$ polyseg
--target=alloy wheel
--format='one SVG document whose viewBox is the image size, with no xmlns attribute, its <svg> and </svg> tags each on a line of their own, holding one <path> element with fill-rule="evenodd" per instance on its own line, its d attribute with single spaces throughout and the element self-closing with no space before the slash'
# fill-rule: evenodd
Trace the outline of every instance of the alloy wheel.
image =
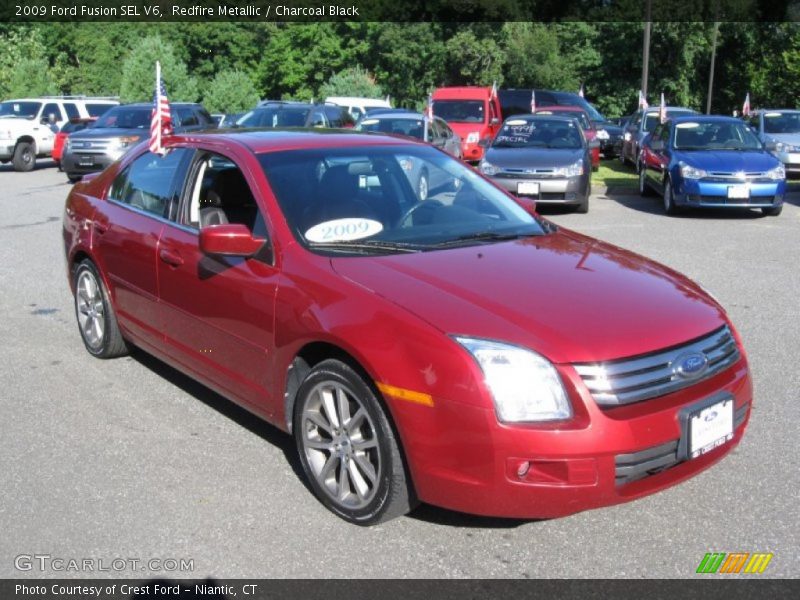
<svg viewBox="0 0 800 600">
<path fill-rule="evenodd" d="M 76 295 L 77 315 L 81 333 L 87 345 L 94 349 L 98 349 L 103 345 L 105 328 L 105 312 L 102 294 L 99 283 L 90 271 L 85 270 L 80 273 L 77 283 Z"/>
</svg>

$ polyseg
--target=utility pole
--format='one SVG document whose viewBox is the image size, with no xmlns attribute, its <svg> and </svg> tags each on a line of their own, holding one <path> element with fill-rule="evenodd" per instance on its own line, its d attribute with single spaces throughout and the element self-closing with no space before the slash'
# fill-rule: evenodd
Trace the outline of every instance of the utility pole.
<svg viewBox="0 0 800 600">
<path fill-rule="evenodd" d="M 715 68 L 715 63 L 718 33 L 720 24 L 720 22 L 715 20 L 712 41 L 712 52 L 709 76 L 708 91 L 706 109 L 706 114 L 711 114 L 711 106 L 713 90 L 713 84 Z"/>
<path fill-rule="evenodd" d="M 651 14 L 652 0 L 646 0 L 646 8 L 645 25 L 643 46 L 642 80 L 641 85 L 642 93 L 646 99 L 647 95 L 649 62 L 650 36 L 651 32 Z"/>
</svg>

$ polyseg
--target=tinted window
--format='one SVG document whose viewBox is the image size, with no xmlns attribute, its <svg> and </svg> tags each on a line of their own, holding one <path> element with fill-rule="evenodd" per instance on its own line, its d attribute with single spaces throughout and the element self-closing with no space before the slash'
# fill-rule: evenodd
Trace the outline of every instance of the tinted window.
<svg viewBox="0 0 800 600">
<path fill-rule="evenodd" d="M 577 121 L 571 120 L 538 118 L 534 119 L 513 118 L 506 121 L 493 142 L 492 147 L 530 147 L 576 149 L 583 147 L 583 140 Z"/>
<path fill-rule="evenodd" d="M 644 118 L 644 130 L 651 133 L 660 122 L 659 112 L 648 112 Z M 694 111 L 688 110 L 668 110 L 666 112 L 668 119 L 676 117 L 692 115 Z"/>
<path fill-rule="evenodd" d="M 725 120 L 703 121 L 682 121 L 674 126 L 676 131 L 674 145 L 676 149 L 685 150 L 756 150 L 761 149 L 761 143 L 747 126 L 739 121 L 734 122 Z"/>
<path fill-rule="evenodd" d="M 173 184 L 181 162 L 189 150 L 181 149 L 176 149 L 171 151 L 163 157 L 147 152 L 135 160 L 121 173 L 115 179 L 108 194 L 109 198 L 161 217 L 167 217 L 171 198 L 173 193 Z"/>
<path fill-rule="evenodd" d="M 413 118 L 393 118 L 389 116 L 381 118 L 369 116 L 360 122 L 357 128 L 362 131 L 377 132 L 402 135 L 423 139 L 424 127 L 424 122 L 422 118 L 417 119 Z"/>
<path fill-rule="evenodd" d="M 212 125 L 218 124 L 218 121 L 209 114 L 204 108 L 197 109 L 197 113 L 201 125 Z"/>
<path fill-rule="evenodd" d="M 89 124 L 86 122 L 78 121 L 76 122 L 69 122 L 64 125 L 61 129 L 61 133 L 71 133 L 85 129 Z"/>
<path fill-rule="evenodd" d="M 66 111 L 68 119 L 78 118 L 81 116 L 77 107 L 74 103 L 64 103 L 64 107 Z"/>
<path fill-rule="evenodd" d="M 56 121 L 60 121 L 64 120 L 63 114 L 58 104 L 54 103 L 47 103 L 44 107 L 41 116 L 42 119 L 48 119 L 50 114 L 54 114 Z"/>
<path fill-rule="evenodd" d="M 510 90 L 501 89 L 498 95 L 503 115 L 507 117 L 516 114 L 523 114 L 530 113 L 531 99 L 532 89 Z M 536 103 L 541 106 L 548 105 L 560 104 L 552 94 L 548 92 L 540 90 L 536 90 Z"/>
<path fill-rule="evenodd" d="M 460 122 L 483 123 L 486 121 L 485 102 L 482 100 L 434 100 L 433 105 L 433 110 L 435 115 L 447 121 L 454 122 Z"/>
<path fill-rule="evenodd" d="M 93 127 L 100 128 L 141 129 L 149 129 L 151 117 L 151 109 L 148 107 L 130 107 L 120 106 L 112 109 L 105 113 L 96 123 Z"/>
<path fill-rule="evenodd" d="M 115 104 L 108 104 L 88 103 L 85 105 L 87 111 L 90 116 L 95 117 L 100 117 L 108 111 L 116 106 Z"/>
<path fill-rule="evenodd" d="M 175 126 L 184 128 L 198 126 L 200 123 L 197 115 L 191 107 L 180 107 L 175 109 L 175 114 L 173 118 L 177 117 Z"/>
<path fill-rule="evenodd" d="M 42 103 L 36 102 L 17 102 L 10 101 L 0 103 L 0 116 L 12 116 L 33 119 L 38 113 Z"/>
<path fill-rule="evenodd" d="M 245 114 L 236 124 L 242 127 L 304 127 L 310 108 L 309 106 L 294 107 L 280 107 L 270 107 L 258 108 Z"/>
<path fill-rule="evenodd" d="M 795 134 L 800 133 L 800 112 L 768 112 L 764 114 L 764 129 L 765 133 L 776 134 Z"/>
</svg>

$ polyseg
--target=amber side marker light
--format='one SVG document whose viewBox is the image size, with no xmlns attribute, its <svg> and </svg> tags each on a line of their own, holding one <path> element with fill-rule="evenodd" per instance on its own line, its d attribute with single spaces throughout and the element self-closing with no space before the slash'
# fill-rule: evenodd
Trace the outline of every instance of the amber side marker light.
<svg viewBox="0 0 800 600">
<path fill-rule="evenodd" d="M 378 389 L 384 394 L 393 398 L 423 405 L 433 407 L 434 403 L 432 396 L 428 394 L 389 385 L 381 382 L 376 382 Z"/>
</svg>

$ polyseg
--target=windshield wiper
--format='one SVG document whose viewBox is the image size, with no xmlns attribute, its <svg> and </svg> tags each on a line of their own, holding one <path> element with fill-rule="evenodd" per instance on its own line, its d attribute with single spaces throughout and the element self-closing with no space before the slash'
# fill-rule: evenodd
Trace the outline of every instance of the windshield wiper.
<svg viewBox="0 0 800 600">
<path fill-rule="evenodd" d="M 360 250 L 413 253 L 421 251 L 422 247 L 418 245 L 409 243 L 374 240 L 358 240 L 352 241 L 340 240 L 342 241 L 320 242 L 308 242 L 309 248 L 343 251 Z"/>
<path fill-rule="evenodd" d="M 471 242 L 490 242 L 505 241 L 541 235 L 541 233 L 534 231 L 521 233 L 517 232 L 511 233 L 504 233 L 488 231 L 483 231 L 464 235 L 448 240 L 433 244 L 429 247 L 442 248 L 467 244 Z"/>
</svg>

